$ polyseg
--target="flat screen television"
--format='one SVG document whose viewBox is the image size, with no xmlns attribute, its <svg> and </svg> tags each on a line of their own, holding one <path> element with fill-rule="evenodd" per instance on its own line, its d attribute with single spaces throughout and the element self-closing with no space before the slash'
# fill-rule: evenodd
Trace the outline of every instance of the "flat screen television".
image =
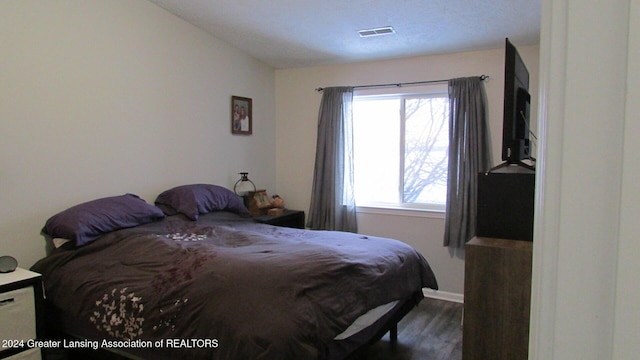
<svg viewBox="0 0 640 360">
<path fill-rule="evenodd" d="M 529 136 L 530 99 L 529 88 L 529 73 L 515 46 L 507 38 L 505 49 L 505 67 L 504 100 L 503 134 L 502 151 L 502 159 L 505 163 L 503 165 L 517 164 L 530 168 L 534 168 L 531 166 L 522 162 L 522 160 L 531 159 L 531 150 Z"/>
</svg>

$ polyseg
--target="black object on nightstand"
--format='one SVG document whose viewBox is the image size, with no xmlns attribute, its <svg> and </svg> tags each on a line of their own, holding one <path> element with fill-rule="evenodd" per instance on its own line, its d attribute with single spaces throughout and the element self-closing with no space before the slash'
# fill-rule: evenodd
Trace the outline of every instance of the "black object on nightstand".
<svg viewBox="0 0 640 360">
<path fill-rule="evenodd" d="M 296 210 L 285 210 L 281 215 L 265 215 L 257 216 L 253 218 L 256 222 L 277 226 L 303 229 L 305 229 L 305 215 L 304 211 Z"/>
</svg>

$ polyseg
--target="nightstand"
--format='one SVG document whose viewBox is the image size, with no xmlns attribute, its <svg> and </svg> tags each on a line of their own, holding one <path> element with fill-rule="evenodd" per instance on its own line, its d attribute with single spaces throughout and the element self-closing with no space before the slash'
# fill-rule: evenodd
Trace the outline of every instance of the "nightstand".
<svg viewBox="0 0 640 360">
<path fill-rule="evenodd" d="M 253 219 L 258 222 L 271 225 L 285 227 L 304 229 L 305 227 L 305 215 L 304 211 L 294 210 L 290 210 L 286 209 L 281 215 L 271 216 L 273 215 L 263 215 L 254 217 Z"/>
<path fill-rule="evenodd" d="M 40 274 L 17 267 L 15 271 L 8 273 L 0 273 L 0 342 L 0 359 L 11 360 L 17 359 L 34 360 L 42 358 L 41 349 L 29 347 L 29 340 L 41 339 L 44 331 L 43 326 L 43 312 L 44 308 L 42 279 Z"/>
</svg>

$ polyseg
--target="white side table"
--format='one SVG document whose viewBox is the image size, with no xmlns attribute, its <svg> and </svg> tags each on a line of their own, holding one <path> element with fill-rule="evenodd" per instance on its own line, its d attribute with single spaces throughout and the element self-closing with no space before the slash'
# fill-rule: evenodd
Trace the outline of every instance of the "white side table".
<svg viewBox="0 0 640 360">
<path fill-rule="evenodd" d="M 28 347 L 28 340 L 41 339 L 44 334 L 43 314 L 44 310 L 42 278 L 40 274 L 18 267 L 15 271 L 8 273 L 0 273 L 0 359 L 11 360 L 23 359 L 34 360 L 42 358 L 41 349 Z"/>
</svg>

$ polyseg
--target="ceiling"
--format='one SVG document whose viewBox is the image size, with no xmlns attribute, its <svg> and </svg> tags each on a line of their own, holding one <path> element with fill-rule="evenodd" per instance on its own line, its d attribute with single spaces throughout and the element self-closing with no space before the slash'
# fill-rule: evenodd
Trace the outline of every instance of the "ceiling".
<svg viewBox="0 0 640 360">
<path fill-rule="evenodd" d="M 294 0 L 148 0 L 238 48 L 258 59 L 276 68 L 290 68 L 457 52 L 499 48 L 504 47 L 504 38 L 508 37 L 516 46 L 539 44 L 541 0 Z M 395 29 L 395 34 L 365 38 L 359 37 L 358 30 L 390 26 Z"/>
</svg>

